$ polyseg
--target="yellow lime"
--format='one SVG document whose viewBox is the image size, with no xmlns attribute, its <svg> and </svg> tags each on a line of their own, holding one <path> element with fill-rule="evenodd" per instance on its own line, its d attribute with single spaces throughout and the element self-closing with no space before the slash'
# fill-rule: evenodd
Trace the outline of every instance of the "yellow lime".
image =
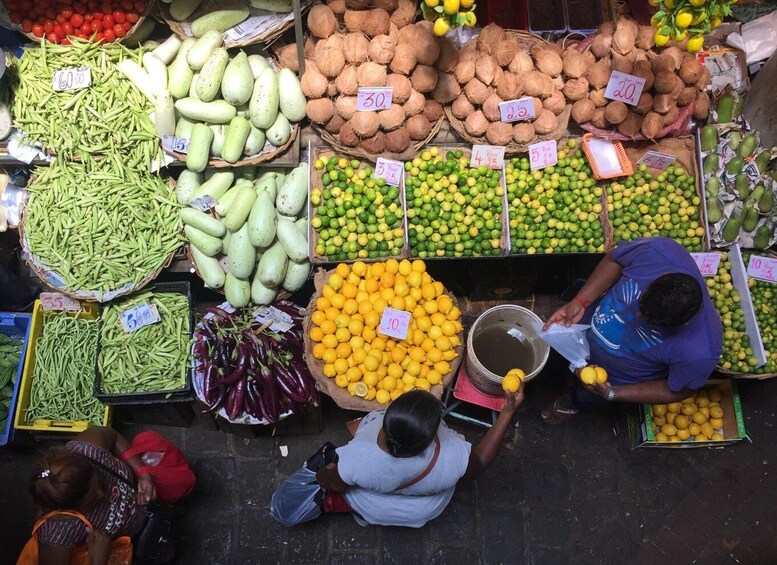
<svg viewBox="0 0 777 565">
<path fill-rule="evenodd" d="M 460 4 L 460 0 L 444 0 L 443 7 L 444 5 L 444 12 L 449 15 L 453 15 L 458 13 Z"/>
<path fill-rule="evenodd" d="M 375 400 L 376 400 L 381 404 L 387 404 L 391 400 L 391 396 L 389 392 L 385 390 L 378 390 L 375 396 Z"/>
<path fill-rule="evenodd" d="M 597 382 L 602 383 L 603 383 L 607 382 L 607 378 L 608 376 L 606 371 L 603 367 L 597 366 L 595 368 L 597 376 Z"/>
<path fill-rule="evenodd" d="M 424 0 L 424 2 L 428 8 L 434 8 L 439 5 L 439 0 Z"/>
<path fill-rule="evenodd" d="M 686 46 L 687 52 L 694 53 L 699 51 L 703 45 L 704 41 L 704 36 L 699 34 L 691 35 L 687 42 Z"/>
<path fill-rule="evenodd" d="M 461 0 L 460 3 L 460 9 L 461 11 L 465 11 L 470 8 L 471 8 L 474 3 L 474 0 Z"/>
<path fill-rule="evenodd" d="M 353 393 L 357 396 L 361 397 L 365 397 L 369 390 L 368 386 L 362 382 L 356 382 L 352 383 L 353 387 Z"/>
<path fill-rule="evenodd" d="M 670 38 L 675 41 L 680 42 L 686 39 L 687 35 L 687 31 L 685 30 L 680 31 L 676 30 L 675 30 L 670 33 Z"/>
<path fill-rule="evenodd" d="M 663 27 L 663 17 L 657 15 L 653 15 L 651 18 L 651 25 L 656 28 L 660 28 Z"/>
<path fill-rule="evenodd" d="M 675 23 L 678 28 L 682 29 L 686 29 L 691 23 L 693 19 L 693 15 L 692 11 L 688 8 L 683 8 L 676 14 L 675 19 Z"/>
<path fill-rule="evenodd" d="M 522 380 L 514 371 L 518 371 L 517 369 L 513 369 L 503 378 L 502 385 L 503 390 L 511 393 L 515 393 L 519 390 Z"/>
<path fill-rule="evenodd" d="M 467 27 L 474 27 L 477 22 L 477 18 L 475 13 L 470 11 L 471 12 L 465 12 L 464 15 L 464 25 Z"/>
<path fill-rule="evenodd" d="M 706 11 L 702 11 L 697 15 L 696 15 L 690 24 L 694 26 L 706 20 L 707 16 L 707 12 Z"/>
<path fill-rule="evenodd" d="M 591 366 L 587 366 L 582 368 L 580 372 L 580 377 L 581 381 L 585 384 L 590 385 L 594 384 L 597 380 L 597 374 L 595 368 Z"/>
<path fill-rule="evenodd" d="M 662 46 L 666 45 L 669 41 L 669 37 L 668 35 L 664 35 L 660 33 L 657 31 L 654 36 L 654 41 L 656 46 Z"/>
<path fill-rule="evenodd" d="M 675 5 L 675 1 L 673 0 L 664 0 L 664 6 L 666 10 L 670 11 L 674 9 Z"/>
</svg>

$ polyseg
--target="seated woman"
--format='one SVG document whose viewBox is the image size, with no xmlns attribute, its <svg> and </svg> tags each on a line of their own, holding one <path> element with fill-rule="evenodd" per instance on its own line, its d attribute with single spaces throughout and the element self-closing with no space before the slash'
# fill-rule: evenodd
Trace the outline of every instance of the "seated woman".
<svg viewBox="0 0 777 565">
<path fill-rule="evenodd" d="M 88 543 L 93 565 L 107 564 L 111 540 L 123 536 L 133 536 L 141 530 L 147 518 L 143 508 L 157 498 L 153 479 L 147 474 L 136 475 L 135 471 L 143 465 L 138 456 L 131 457 L 125 462 L 117 458 L 130 446 L 125 438 L 112 428 L 90 427 L 65 445 L 45 452 L 34 465 L 29 485 L 29 490 L 39 511 L 39 517 L 62 510 L 80 513 L 93 525 L 93 532 L 82 520 L 74 516 L 52 514 L 37 531 L 40 563 L 48 565 L 70 565 L 72 550 L 79 545 Z"/>
</svg>

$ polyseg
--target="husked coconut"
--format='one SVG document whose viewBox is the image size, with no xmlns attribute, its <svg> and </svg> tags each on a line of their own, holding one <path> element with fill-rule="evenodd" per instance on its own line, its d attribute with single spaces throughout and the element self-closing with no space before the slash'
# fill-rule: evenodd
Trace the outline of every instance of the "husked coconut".
<svg viewBox="0 0 777 565">
<path fill-rule="evenodd" d="M 345 122 L 341 127 L 339 133 L 339 139 L 342 144 L 348 147 L 355 147 L 359 145 L 360 140 L 354 131 L 350 122 Z"/>
<path fill-rule="evenodd" d="M 524 91 L 528 96 L 538 96 L 542 95 L 545 89 L 545 75 L 538 71 L 530 71 L 522 75 Z"/>
<path fill-rule="evenodd" d="M 338 114 L 346 121 L 350 120 L 356 111 L 357 105 L 357 97 L 353 96 L 339 96 L 335 102 L 335 107 Z"/>
<path fill-rule="evenodd" d="M 640 26 L 639 29 L 636 41 L 636 46 L 641 49 L 646 51 L 650 50 L 654 47 L 655 43 L 654 37 L 655 29 L 651 26 Z"/>
<path fill-rule="evenodd" d="M 504 100 L 511 100 L 519 98 L 523 92 L 523 85 L 521 80 L 515 75 L 509 72 L 506 72 L 497 87 L 497 94 Z"/>
<path fill-rule="evenodd" d="M 634 49 L 638 32 L 638 25 L 632 20 L 621 17 L 616 23 L 616 29 L 613 35 L 612 47 L 615 52 L 625 56 Z"/>
<path fill-rule="evenodd" d="M 457 98 L 461 92 L 461 88 L 455 78 L 450 73 L 438 73 L 438 79 L 436 87 L 432 92 L 432 98 L 442 104 L 448 104 Z"/>
<path fill-rule="evenodd" d="M 689 86 L 683 88 L 677 98 L 676 102 L 678 106 L 685 106 L 695 101 L 696 95 L 696 91 L 695 87 Z"/>
<path fill-rule="evenodd" d="M 663 116 L 655 112 L 649 112 L 643 119 L 641 127 L 641 132 L 643 136 L 649 139 L 654 139 L 660 132 L 663 128 Z"/>
<path fill-rule="evenodd" d="M 351 96 L 356 95 L 358 91 L 358 85 L 357 69 L 356 65 L 346 65 L 335 80 L 335 84 L 338 91 L 343 94 Z"/>
<path fill-rule="evenodd" d="M 470 136 L 479 137 L 484 135 L 490 123 L 485 117 L 481 111 L 476 111 L 469 115 L 465 120 L 465 130 Z"/>
<path fill-rule="evenodd" d="M 535 136 L 534 128 L 529 122 L 518 122 L 513 125 L 513 140 L 519 144 L 526 144 L 533 140 Z"/>
<path fill-rule="evenodd" d="M 557 90 L 549 97 L 544 99 L 542 103 L 544 108 L 551 111 L 557 115 L 561 114 L 564 110 L 566 106 L 566 101 L 564 95 L 561 91 Z"/>
<path fill-rule="evenodd" d="M 622 135 L 629 137 L 633 139 L 640 131 L 642 122 L 642 116 L 634 112 L 629 112 L 625 119 L 621 123 L 617 125 L 617 131 Z"/>
<path fill-rule="evenodd" d="M 529 54 L 524 51 L 517 51 L 513 59 L 510 63 L 508 69 L 513 73 L 519 74 L 534 70 L 534 64 Z"/>
<path fill-rule="evenodd" d="M 699 78 L 695 85 L 696 89 L 701 91 L 705 90 L 711 81 L 711 74 L 709 70 L 704 65 Z"/>
<path fill-rule="evenodd" d="M 562 72 L 563 64 L 561 57 L 549 48 L 543 48 L 541 49 L 532 49 L 532 53 L 537 69 L 541 72 L 552 77 L 558 76 Z"/>
<path fill-rule="evenodd" d="M 625 104 L 619 101 L 611 101 L 605 108 L 605 117 L 610 124 L 617 125 L 623 121 L 628 113 L 628 109 Z"/>
<path fill-rule="evenodd" d="M 390 68 L 392 72 L 405 75 L 410 75 L 417 64 L 414 48 L 410 45 L 402 44 L 400 43 L 396 46 L 394 56 L 390 64 Z"/>
<path fill-rule="evenodd" d="M 431 130 L 431 124 L 423 114 L 419 114 L 409 118 L 406 125 L 408 134 L 412 140 L 419 141 L 426 139 Z"/>
<path fill-rule="evenodd" d="M 347 10 L 344 15 L 344 23 L 347 30 L 351 32 L 362 32 L 365 21 L 367 17 L 367 12 L 360 10 Z"/>
<path fill-rule="evenodd" d="M 378 8 L 383 9 L 389 13 L 391 13 L 398 8 L 399 5 L 398 0 L 371 0 L 371 4 L 373 8 Z"/>
<path fill-rule="evenodd" d="M 495 93 L 493 93 L 483 102 L 482 109 L 483 114 L 489 121 L 496 122 L 501 119 L 501 113 L 498 106 L 504 101 Z"/>
<path fill-rule="evenodd" d="M 654 58 L 652 62 L 652 69 L 655 75 L 666 71 L 672 72 L 675 70 L 674 67 L 675 61 L 671 54 L 664 52 Z"/>
<path fill-rule="evenodd" d="M 398 28 L 402 28 L 409 25 L 414 20 L 417 7 L 417 4 L 410 0 L 398 0 L 398 4 L 396 9 L 391 15 L 391 22 Z"/>
<path fill-rule="evenodd" d="M 300 83 L 303 92 L 307 98 L 319 98 L 326 93 L 328 83 L 326 77 L 321 74 L 312 60 L 306 60 L 305 65 L 305 71 L 301 78 Z"/>
<path fill-rule="evenodd" d="M 371 62 L 366 62 L 359 65 L 357 72 L 357 79 L 360 87 L 382 87 L 386 85 L 387 75 L 386 67 L 377 63 Z"/>
<path fill-rule="evenodd" d="M 580 77 L 582 78 L 572 79 L 566 81 L 563 92 L 567 99 L 571 101 L 576 101 L 581 99 L 587 97 L 589 86 L 588 79 Z"/>
<path fill-rule="evenodd" d="M 693 114 L 694 118 L 701 120 L 708 118 L 710 107 L 710 101 L 709 97 L 707 93 L 703 91 L 699 91 L 697 94 L 696 99 L 694 103 L 694 110 Z"/>
<path fill-rule="evenodd" d="M 601 129 L 605 129 L 610 126 L 605 117 L 605 107 L 597 107 L 590 122 L 594 127 Z"/>
<path fill-rule="evenodd" d="M 345 0 L 329 0 L 327 5 L 332 11 L 336 16 L 342 16 L 346 12 L 347 8 Z"/>
<path fill-rule="evenodd" d="M 678 70 L 681 66 L 682 62 L 684 58 L 684 52 L 678 47 L 674 45 L 665 48 L 663 53 L 667 54 L 671 56 L 674 62 L 673 70 Z"/>
<path fill-rule="evenodd" d="M 609 60 L 603 60 L 594 64 L 589 70 L 586 76 L 589 82 L 589 85 L 594 88 L 602 88 L 606 86 L 609 81 L 611 70 Z"/>
<path fill-rule="evenodd" d="M 617 71 L 627 74 L 631 74 L 633 69 L 634 63 L 634 53 L 633 51 L 626 55 L 621 55 L 617 53 L 613 53 L 613 57 L 611 63 L 611 69 Z"/>
<path fill-rule="evenodd" d="M 372 111 L 359 111 L 357 110 L 350 119 L 350 123 L 355 133 L 362 138 L 373 136 L 378 130 L 380 126 L 380 123 L 376 112 Z"/>
<path fill-rule="evenodd" d="M 584 76 L 587 72 L 590 66 L 587 61 L 585 56 L 574 48 L 570 49 L 567 49 L 562 57 L 563 69 L 564 75 L 569 78 L 579 78 Z"/>
<path fill-rule="evenodd" d="M 426 65 L 421 65 L 417 65 L 410 78 L 412 87 L 419 92 L 426 93 L 433 91 L 437 84 L 438 78 L 438 72 L 434 67 Z"/>
<path fill-rule="evenodd" d="M 589 123 L 596 109 L 594 103 L 588 99 L 582 99 L 577 101 L 572 105 L 571 112 L 571 117 L 577 124 Z"/>
<path fill-rule="evenodd" d="M 298 74 L 299 69 L 299 62 L 296 44 L 291 43 L 280 47 L 275 51 L 279 61 L 279 65 L 283 68 L 287 68 Z"/>
<path fill-rule="evenodd" d="M 595 35 L 590 48 L 591 52 L 599 59 L 606 57 L 610 54 L 612 45 L 612 34 L 603 34 L 600 32 Z"/>
<path fill-rule="evenodd" d="M 327 98 L 319 98 L 317 99 L 312 99 L 307 101 L 306 106 L 306 116 L 313 122 L 319 124 L 325 124 L 331 119 L 334 113 L 334 107 L 331 100 Z"/>
<path fill-rule="evenodd" d="M 404 75 L 398 74 L 388 74 L 386 81 L 386 86 L 393 88 L 393 101 L 399 104 L 403 104 L 409 98 L 412 89 L 410 79 Z"/>
<path fill-rule="evenodd" d="M 694 56 L 690 56 L 684 58 L 679 70 L 679 74 L 681 78 L 686 85 L 695 85 L 702 73 L 703 66 Z"/>
<path fill-rule="evenodd" d="M 505 38 L 496 44 L 493 54 L 492 54 L 497 64 L 501 67 L 507 67 L 511 62 L 515 56 L 517 50 L 515 42 L 510 38 Z"/>
<path fill-rule="evenodd" d="M 317 54 L 315 62 L 318 69 L 323 75 L 329 78 L 334 78 L 340 73 L 345 65 L 345 60 L 342 51 L 328 47 L 323 49 Z"/>
<path fill-rule="evenodd" d="M 513 137 L 513 126 L 509 123 L 504 123 L 500 121 L 494 121 L 488 127 L 485 136 L 489 144 L 500 146 L 508 145 L 511 141 Z"/>
<path fill-rule="evenodd" d="M 535 132 L 539 135 L 545 135 L 549 134 L 557 129 L 559 125 L 556 115 L 549 111 L 543 109 L 532 124 Z"/>
<path fill-rule="evenodd" d="M 392 103 L 390 108 L 378 112 L 378 118 L 382 129 L 386 131 L 391 131 L 403 125 L 405 121 L 405 115 L 404 111 L 400 105 L 395 103 Z"/>
<path fill-rule="evenodd" d="M 630 74 L 637 77 L 642 78 L 646 81 L 643 87 L 643 91 L 649 91 L 653 86 L 655 77 L 650 67 L 649 63 L 645 62 L 644 66 L 640 64 L 635 64 L 634 68 Z"/>
<path fill-rule="evenodd" d="M 417 37 L 417 42 L 414 44 L 416 59 L 419 64 L 431 65 L 435 64 L 440 54 L 440 47 L 431 31 L 426 29 L 418 24 L 415 26 L 422 30 Z"/>
<path fill-rule="evenodd" d="M 665 127 L 675 124 L 677 122 L 679 115 L 679 110 L 676 106 L 672 106 L 669 111 L 665 116 L 664 114 L 663 125 Z"/>
<path fill-rule="evenodd" d="M 384 139 L 386 151 L 396 153 L 403 153 L 410 145 L 410 140 L 406 127 L 401 127 L 386 134 Z"/>
<path fill-rule="evenodd" d="M 652 95 L 648 92 L 643 92 L 638 101 L 637 105 L 635 109 L 638 113 L 644 115 L 651 111 L 653 107 L 654 101 Z"/>
<path fill-rule="evenodd" d="M 375 155 L 381 155 L 385 150 L 385 134 L 378 130 L 373 136 L 363 139 L 360 145 L 361 148 L 368 153 Z"/>
<path fill-rule="evenodd" d="M 477 60 L 475 66 L 475 77 L 487 86 L 491 85 L 494 81 L 494 80 L 498 66 L 495 60 L 489 55 L 481 55 Z"/>
<path fill-rule="evenodd" d="M 327 88 L 327 96 L 331 98 L 333 98 L 337 96 L 339 92 L 338 91 L 337 87 L 334 81 L 332 81 L 328 83 Z"/>
<path fill-rule="evenodd" d="M 451 111 L 453 115 L 460 119 L 465 119 L 475 111 L 475 107 L 470 103 L 465 94 L 460 94 L 453 102 L 451 106 Z"/>
<path fill-rule="evenodd" d="M 444 37 L 436 39 L 440 49 L 439 55 L 435 65 L 438 71 L 443 72 L 453 72 L 458 63 L 459 57 L 458 51 L 451 39 Z"/>
<path fill-rule="evenodd" d="M 441 103 L 435 100 L 431 99 L 427 99 L 424 105 L 424 109 L 422 113 L 429 121 L 430 123 L 434 124 L 443 117 L 443 108 Z"/>
<path fill-rule="evenodd" d="M 604 95 L 606 90 L 603 86 L 602 88 L 596 89 L 589 92 L 589 98 L 594 104 L 597 108 L 606 106 L 609 101 Z"/>
<path fill-rule="evenodd" d="M 483 53 L 492 54 L 499 43 L 507 37 L 506 32 L 496 24 L 492 23 L 485 26 L 478 35 L 476 43 L 478 50 Z"/>
<path fill-rule="evenodd" d="M 655 75 L 654 86 L 655 91 L 659 93 L 671 93 L 679 83 L 682 84 L 680 78 L 672 72 L 668 71 L 663 71 Z"/>
<path fill-rule="evenodd" d="M 423 111 L 425 100 L 424 95 L 413 89 L 412 89 L 409 97 L 403 106 L 403 110 L 408 117 L 416 115 Z"/>
<path fill-rule="evenodd" d="M 317 4 L 312 6 L 308 14 L 307 22 L 308 28 L 315 37 L 324 38 L 330 37 L 335 31 L 337 27 L 337 18 L 329 7 L 324 4 Z"/>
<path fill-rule="evenodd" d="M 460 61 L 454 71 L 454 76 L 460 84 L 465 85 L 475 77 L 475 67 L 476 69 L 475 61 L 465 60 L 467 61 Z"/>
<path fill-rule="evenodd" d="M 360 63 L 366 61 L 368 57 L 368 51 L 370 43 L 366 36 L 358 32 L 352 32 L 344 36 L 343 43 L 343 52 L 346 62 L 353 63 Z"/>
<path fill-rule="evenodd" d="M 386 35 L 389 33 L 390 25 L 390 17 L 386 10 L 378 8 L 376 8 L 367 12 L 366 17 L 362 25 L 362 31 L 365 33 L 371 38 L 381 35 Z"/>
<path fill-rule="evenodd" d="M 468 82 L 464 89 L 464 93 L 472 104 L 478 106 L 482 104 L 487 99 L 491 92 L 489 88 L 476 78 Z"/>
<path fill-rule="evenodd" d="M 341 128 L 345 122 L 337 113 L 334 113 L 331 119 L 325 124 L 324 129 L 328 132 L 332 134 L 338 134 Z"/>
</svg>

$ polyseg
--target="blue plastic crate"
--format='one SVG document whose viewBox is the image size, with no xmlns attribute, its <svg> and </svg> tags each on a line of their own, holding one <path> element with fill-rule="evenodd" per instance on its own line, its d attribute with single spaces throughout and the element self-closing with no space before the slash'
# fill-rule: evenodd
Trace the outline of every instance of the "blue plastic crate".
<svg viewBox="0 0 777 565">
<path fill-rule="evenodd" d="M 19 338 L 23 340 L 19 363 L 13 388 L 9 412 L 4 428 L 0 429 L 0 446 L 5 445 L 10 442 L 14 434 L 13 422 L 22 375 L 25 357 L 28 344 L 31 325 L 31 314 L 4 313 L 0 313 L 0 332 L 8 337 Z"/>
</svg>

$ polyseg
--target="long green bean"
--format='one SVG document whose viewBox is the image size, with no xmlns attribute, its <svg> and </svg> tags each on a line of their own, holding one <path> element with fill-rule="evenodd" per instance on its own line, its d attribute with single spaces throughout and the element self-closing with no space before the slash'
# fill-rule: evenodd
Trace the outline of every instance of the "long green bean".
<svg viewBox="0 0 777 565">
<path fill-rule="evenodd" d="M 191 331 L 188 298 L 183 294 L 147 291 L 108 305 L 103 310 L 101 315 L 100 350 L 98 361 L 101 392 L 114 393 L 175 391 L 184 387 L 189 363 L 191 340 Z M 156 305 L 161 321 L 143 327 L 131 333 L 124 331 L 120 318 L 121 312 L 142 304 Z"/>
<path fill-rule="evenodd" d="M 46 311 L 43 315 L 43 329 L 35 347 L 35 365 L 33 371 L 31 387 L 31 400 L 26 412 L 26 422 L 31 423 L 38 419 L 73 421 L 86 421 L 96 424 L 102 424 L 104 407 L 93 395 L 98 328 L 96 321 Z"/>
</svg>

